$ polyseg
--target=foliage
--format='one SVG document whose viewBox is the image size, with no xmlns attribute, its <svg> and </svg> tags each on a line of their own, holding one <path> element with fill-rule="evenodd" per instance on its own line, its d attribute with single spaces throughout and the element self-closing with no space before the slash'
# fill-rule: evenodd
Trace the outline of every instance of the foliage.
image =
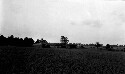
<svg viewBox="0 0 125 74">
<path fill-rule="evenodd" d="M 63 44 L 66 44 L 64 45 L 68 44 L 69 41 L 67 37 L 61 36 L 60 42 Z"/>
<path fill-rule="evenodd" d="M 111 48 L 110 44 L 107 44 L 106 47 L 106 49 L 110 49 Z"/>
<path fill-rule="evenodd" d="M 98 42 L 97 41 L 95 45 L 97 48 L 101 47 L 101 44 Z"/>
<path fill-rule="evenodd" d="M 40 40 L 38 38 L 37 41 L 34 43 L 40 43 Z"/>
<path fill-rule="evenodd" d="M 17 37 L 15 37 L 12 35 L 7 38 L 2 35 L 0 37 L 0 46 L 9 46 L 7 45 L 14 46 L 32 46 L 34 44 L 34 40 L 31 38 L 25 37 L 24 39 Z"/>
</svg>

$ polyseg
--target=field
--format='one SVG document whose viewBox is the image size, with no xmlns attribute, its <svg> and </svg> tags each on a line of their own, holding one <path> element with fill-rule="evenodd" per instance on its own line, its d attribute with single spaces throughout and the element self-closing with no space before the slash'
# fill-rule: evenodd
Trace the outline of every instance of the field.
<svg viewBox="0 0 125 74">
<path fill-rule="evenodd" d="M 46 48 L 42 49 L 44 48 L 26 47 L 8 47 L 2 46 L 4 47 L 0 47 L 0 74 L 70 74 L 68 73 L 73 74 L 125 74 L 125 52 L 116 52 L 103 50 L 91 49 L 72 49 Z"/>
</svg>

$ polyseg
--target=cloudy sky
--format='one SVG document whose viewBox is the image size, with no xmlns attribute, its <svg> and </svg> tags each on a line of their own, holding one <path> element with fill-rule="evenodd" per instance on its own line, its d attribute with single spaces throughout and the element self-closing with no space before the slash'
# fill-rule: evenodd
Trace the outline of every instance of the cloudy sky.
<svg viewBox="0 0 125 74">
<path fill-rule="evenodd" d="M 20 37 L 31 37 L 35 40 L 39 38 L 39 39 L 43 38 L 47 40 L 49 42 L 60 42 L 60 38 L 62 35 L 68 37 L 68 38 L 70 42 L 89 43 L 94 43 L 98 41 L 99 42 L 105 44 L 109 43 L 112 44 L 125 44 L 125 1 L 123 0 L 1 0 L 0 5 L 0 33 L 6 36 L 12 35 Z"/>
</svg>

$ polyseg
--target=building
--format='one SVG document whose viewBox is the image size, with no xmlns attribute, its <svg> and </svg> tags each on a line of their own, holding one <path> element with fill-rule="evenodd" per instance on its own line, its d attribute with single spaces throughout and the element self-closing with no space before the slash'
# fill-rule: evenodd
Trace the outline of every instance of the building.
<svg viewBox="0 0 125 74">
<path fill-rule="evenodd" d="M 125 45 L 110 45 L 113 50 L 118 51 L 124 51 L 125 49 Z"/>
<path fill-rule="evenodd" d="M 39 43 L 36 43 L 32 45 L 36 47 L 46 48 L 50 48 L 50 47 L 49 43 L 45 40 L 42 39 L 44 38 L 42 38 Z"/>
</svg>

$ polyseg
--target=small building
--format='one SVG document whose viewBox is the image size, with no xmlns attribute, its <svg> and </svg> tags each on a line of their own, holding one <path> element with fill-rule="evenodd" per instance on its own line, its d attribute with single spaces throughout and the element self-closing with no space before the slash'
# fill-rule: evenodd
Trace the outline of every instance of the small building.
<svg viewBox="0 0 125 74">
<path fill-rule="evenodd" d="M 42 39 L 44 38 L 42 38 L 39 43 L 36 43 L 32 45 L 36 47 L 46 48 L 50 48 L 50 47 L 49 43 L 45 40 Z"/>
<path fill-rule="evenodd" d="M 35 47 L 42 47 L 41 44 L 42 43 L 36 43 L 32 45 Z"/>
</svg>

